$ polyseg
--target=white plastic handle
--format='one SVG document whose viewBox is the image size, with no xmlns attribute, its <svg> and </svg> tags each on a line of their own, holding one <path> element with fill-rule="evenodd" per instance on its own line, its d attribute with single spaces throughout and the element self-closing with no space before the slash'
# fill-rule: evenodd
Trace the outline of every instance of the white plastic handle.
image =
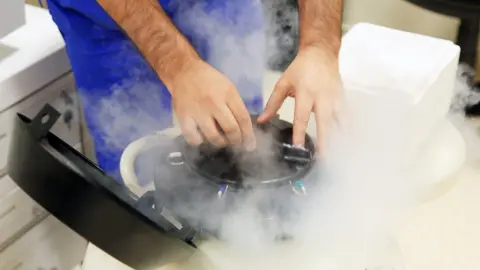
<svg viewBox="0 0 480 270">
<path fill-rule="evenodd" d="M 120 161 L 120 170 L 121 176 L 126 186 L 135 194 L 140 197 L 148 191 L 154 190 L 154 182 L 149 183 L 145 186 L 141 186 L 140 182 L 136 174 L 135 169 L 135 162 L 140 153 L 149 148 L 155 147 L 162 143 L 165 144 L 164 139 L 160 139 L 160 136 L 164 138 L 167 136 L 172 138 L 179 135 L 180 131 L 174 128 L 170 128 L 141 138 L 129 144 L 125 149 L 122 154 Z"/>
</svg>

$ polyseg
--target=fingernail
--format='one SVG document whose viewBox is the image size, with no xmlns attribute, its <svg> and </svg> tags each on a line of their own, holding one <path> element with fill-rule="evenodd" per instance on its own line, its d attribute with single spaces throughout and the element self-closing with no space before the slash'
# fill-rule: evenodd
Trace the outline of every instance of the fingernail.
<svg viewBox="0 0 480 270">
<path fill-rule="evenodd" d="M 306 147 L 305 149 L 304 145 L 301 144 L 297 144 L 292 146 L 295 148 L 302 149 L 302 150 L 306 150 Z"/>
<path fill-rule="evenodd" d="M 268 114 L 267 112 L 263 112 L 257 119 L 257 122 L 262 122 L 267 118 Z"/>
</svg>

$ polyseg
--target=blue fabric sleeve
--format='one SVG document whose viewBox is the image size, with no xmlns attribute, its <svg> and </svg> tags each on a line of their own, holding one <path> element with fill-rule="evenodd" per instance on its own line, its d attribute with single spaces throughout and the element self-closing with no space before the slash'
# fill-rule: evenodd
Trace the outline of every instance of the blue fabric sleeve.
<svg viewBox="0 0 480 270">
<path fill-rule="evenodd" d="M 66 47 L 76 82 L 88 128 L 93 139 L 98 163 L 103 170 L 120 181 L 119 162 L 123 149 L 132 141 L 155 131 L 169 127 L 172 123 L 172 111 L 170 94 L 155 73 L 130 41 L 115 23 L 94 0 L 48 0 L 48 6 L 53 19 L 57 25 L 66 43 Z M 262 14 L 258 0 L 229 1 L 219 0 L 161 0 L 162 6 L 180 30 L 190 41 L 202 57 L 222 71 L 221 61 L 218 61 L 216 51 L 222 44 L 217 40 L 212 43 L 213 37 L 204 33 L 212 31 L 202 31 L 202 25 L 191 16 L 193 8 L 202 8 L 202 15 L 230 26 L 232 31 L 239 40 L 262 27 Z M 238 89 L 246 89 L 247 95 L 242 95 L 250 111 L 259 112 L 263 107 L 262 92 L 262 82 L 263 62 L 248 64 L 252 74 L 235 79 Z M 263 47 L 259 45 L 257 49 L 259 54 L 263 54 Z"/>
</svg>

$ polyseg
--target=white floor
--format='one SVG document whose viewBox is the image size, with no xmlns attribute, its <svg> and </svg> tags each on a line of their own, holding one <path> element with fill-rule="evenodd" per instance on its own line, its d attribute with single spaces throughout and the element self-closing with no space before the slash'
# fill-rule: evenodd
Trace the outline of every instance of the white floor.
<svg viewBox="0 0 480 270">
<path fill-rule="evenodd" d="M 412 214 L 399 234 L 398 238 L 406 261 L 410 270 L 480 270 L 480 164 L 473 165 L 466 165 L 454 176 L 455 185 L 449 192 L 439 199 L 429 202 L 417 208 Z M 99 269 L 108 270 L 126 270 L 130 269 L 91 245 L 88 250 L 82 270 L 95 270 Z M 278 75 L 274 74 L 268 74 L 266 79 L 265 86 L 267 90 L 272 89 Z M 173 266 L 162 268 L 162 270 L 181 269 Z M 477 121 L 479 129 L 480 121 Z"/>
</svg>

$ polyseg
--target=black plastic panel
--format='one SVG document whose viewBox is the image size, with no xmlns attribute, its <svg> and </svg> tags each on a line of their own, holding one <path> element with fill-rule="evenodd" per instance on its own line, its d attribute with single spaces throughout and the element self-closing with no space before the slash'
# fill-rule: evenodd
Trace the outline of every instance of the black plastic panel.
<svg viewBox="0 0 480 270">
<path fill-rule="evenodd" d="M 8 173 L 15 183 L 33 199 L 63 223 L 95 245 L 120 261 L 136 270 L 151 269 L 157 269 L 161 266 L 174 262 L 183 262 L 197 252 L 196 248 L 186 243 L 181 235 L 174 231 L 167 233 L 168 225 L 161 226 L 163 221 L 158 219 L 152 210 L 152 216 L 147 213 L 140 213 L 135 205 L 141 202 L 130 191 L 107 176 L 91 162 L 71 147 L 48 131 L 60 115 L 48 104 L 33 120 L 19 114 L 15 121 L 8 161 Z"/>
</svg>

